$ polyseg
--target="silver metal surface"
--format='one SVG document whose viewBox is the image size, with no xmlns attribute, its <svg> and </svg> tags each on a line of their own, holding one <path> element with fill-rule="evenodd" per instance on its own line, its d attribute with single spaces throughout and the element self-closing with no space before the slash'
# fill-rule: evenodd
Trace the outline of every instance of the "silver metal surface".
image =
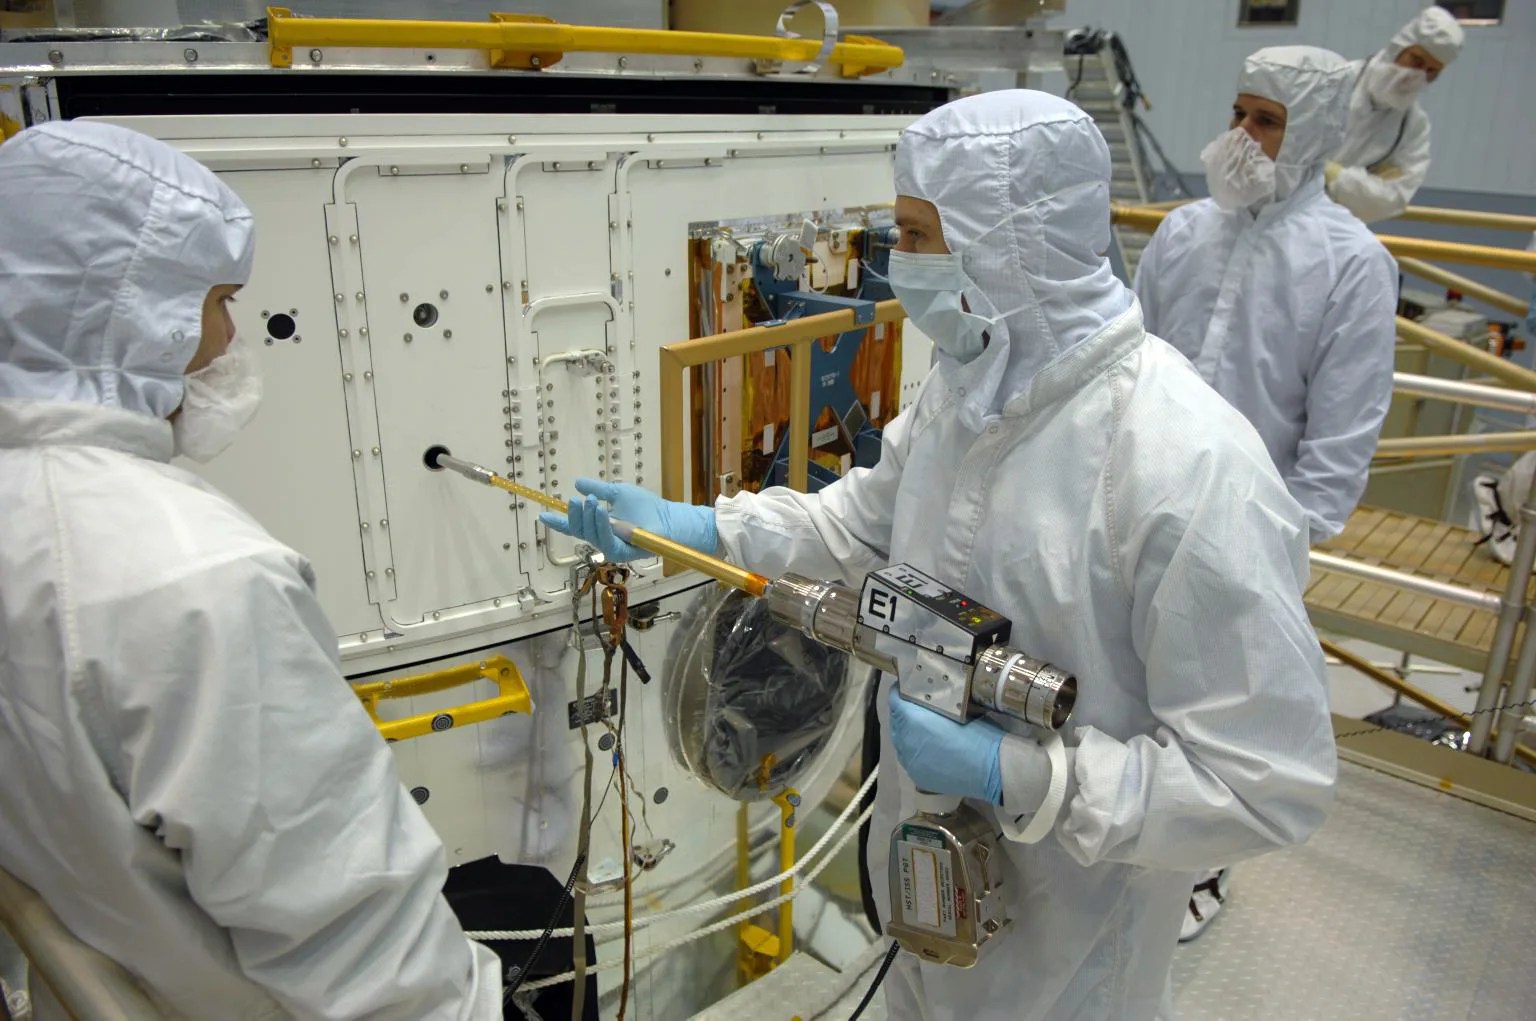
<svg viewBox="0 0 1536 1021">
<path fill-rule="evenodd" d="M 1328 1019 L 1475 1019 L 1528 1017 L 1536 995 L 1536 972 L 1529 967 L 1529 948 L 1536 944 L 1536 913 L 1531 884 L 1536 872 L 1536 825 L 1348 763 L 1341 763 L 1338 800 L 1326 824 L 1307 844 L 1258 858 L 1235 868 L 1228 904 L 1204 935 L 1176 952 L 1173 975 L 1177 1013 L 1181 1021 Z"/>
<path fill-rule="evenodd" d="M 1531 635 L 1533 606 L 1529 604 L 1525 608 L 1526 630 L 1506 698 L 1496 704 L 1508 706 L 1499 715 L 1499 733 L 1494 750 L 1494 760 L 1507 764 L 1512 761 L 1515 748 L 1522 735 L 1526 708 L 1523 704 L 1529 699 L 1536 676 L 1536 638 Z M 1536 532 L 1536 485 L 1520 512 L 1521 535 Z M 1530 560 L 1523 561 L 1519 559 L 1521 551 L 1517 542 L 1516 564 L 1530 565 Z"/>
<path fill-rule="evenodd" d="M 1482 754 L 1486 751 L 1494 720 L 1491 710 L 1498 704 L 1504 685 L 1505 672 L 1514 650 L 1516 630 L 1525 612 L 1526 596 L 1536 556 L 1536 483 L 1532 483 L 1520 510 L 1521 527 L 1509 574 L 1508 582 L 1499 607 L 1499 619 L 1492 641 L 1469 734 L 1469 750 L 1475 754 Z"/>
<path fill-rule="evenodd" d="M 1494 612 L 1499 611 L 1502 604 L 1499 596 L 1448 583 L 1314 550 L 1309 554 L 1313 568 L 1336 572 L 1396 586 L 1406 590 L 1453 602 L 1476 609 Z M 1507 658 L 1499 668 L 1500 676 L 1507 663 Z"/>
<path fill-rule="evenodd" d="M 1394 373 L 1394 393 L 1436 398 L 1459 403 L 1517 411 L 1536 415 L 1536 393 L 1532 393 L 1447 379 L 1404 373 Z"/>
<path fill-rule="evenodd" d="M 1047 662 L 1029 657 L 1006 647 L 994 646 L 981 653 L 973 673 L 971 700 L 973 705 L 1022 719 L 1036 726 L 1056 731 L 1067 722 L 1075 705 L 1077 682 L 1074 676 Z"/>
<path fill-rule="evenodd" d="M 960 6 L 948 5 L 952 8 L 935 19 L 935 24 L 941 26 L 978 26 L 1015 24 L 1029 19 L 1063 12 L 1066 8 L 1066 0 L 973 0 Z"/>
<path fill-rule="evenodd" d="M 472 481 L 491 486 L 495 474 L 482 466 L 453 457 L 445 453 L 440 453 L 436 459 L 438 468 L 452 471 Z"/>
<path fill-rule="evenodd" d="M 1062 32 L 1018 25 L 992 27 L 938 28 L 914 27 L 881 27 L 849 29 L 844 33 L 872 36 L 903 49 L 910 60 L 953 69 L 969 67 L 1019 71 L 1038 70 L 1042 64 L 1060 65 L 1063 40 Z"/>
<path fill-rule="evenodd" d="M 118 964 L 79 940 L 68 930 L 38 894 L 7 871 L 0 869 L 0 927 L 9 932 L 32 966 L 33 972 L 77 1021 L 152 1021 L 163 1017 L 128 973 Z"/>
<path fill-rule="evenodd" d="M 902 944 L 903 950 L 931 963 L 967 968 L 975 966 L 994 937 L 1011 925 L 995 860 L 998 854 L 994 823 L 961 802 L 945 813 L 921 813 L 898 824 L 890 839 L 889 882 L 891 917 L 885 933 Z M 926 890 L 903 861 L 904 847 L 933 860 L 937 876 Z M 946 921 L 928 925 L 908 906 L 926 898 L 924 893 L 933 895 L 940 919 L 946 910 L 953 912 Z M 956 901 L 963 896 L 969 910 L 958 913 Z M 947 925 L 953 932 L 939 931 Z"/>
</svg>

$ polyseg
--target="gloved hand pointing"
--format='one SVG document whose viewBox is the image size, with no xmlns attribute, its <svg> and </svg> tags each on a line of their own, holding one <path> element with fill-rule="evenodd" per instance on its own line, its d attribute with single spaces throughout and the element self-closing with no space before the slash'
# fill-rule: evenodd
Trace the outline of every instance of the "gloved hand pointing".
<svg viewBox="0 0 1536 1021">
<path fill-rule="evenodd" d="M 567 515 L 548 512 L 540 514 L 539 520 L 547 527 L 590 544 L 612 562 L 623 562 L 648 558 L 652 555 L 624 541 L 613 533 L 608 504 L 613 516 L 634 526 L 711 555 L 716 553 L 719 543 L 713 508 L 667 501 L 638 486 L 579 478 L 574 485 L 583 498 L 570 500 Z"/>
<path fill-rule="evenodd" d="M 890 694 L 891 737 L 898 759 L 919 790 L 931 793 L 953 795 L 1001 804 L 1003 798 L 1000 753 L 1005 731 L 982 717 L 961 725 L 925 707 L 906 702 L 893 684 Z"/>
</svg>

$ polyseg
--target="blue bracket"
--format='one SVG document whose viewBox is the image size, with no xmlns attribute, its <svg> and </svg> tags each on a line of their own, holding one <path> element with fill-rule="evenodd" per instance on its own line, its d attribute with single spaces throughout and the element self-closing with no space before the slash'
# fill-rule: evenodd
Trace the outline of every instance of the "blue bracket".
<svg viewBox="0 0 1536 1021">
<path fill-rule="evenodd" d="M 852 380 L 852 368 L 868 326 L 874 323 L 875 301 L 859 299 L 795 290 L 766 296 L 778 322 L 851 308 L 857 328 L 838 335 L 830 351 L 819 342 L 807 346 L 811 359 L 810 431 L 826 407 L 832 410 L 839 439 L 850 452 L 853 465 L 872 468 L 879 458 L 881 431 L 872 425 Z M 788 479 L 788 435 L 781 439 L 765 485 L 783 485 Z M 837 480 L 838 475 L 813 462 L 809 465 L 808 488 L 814 492 Z"/>
</svg>

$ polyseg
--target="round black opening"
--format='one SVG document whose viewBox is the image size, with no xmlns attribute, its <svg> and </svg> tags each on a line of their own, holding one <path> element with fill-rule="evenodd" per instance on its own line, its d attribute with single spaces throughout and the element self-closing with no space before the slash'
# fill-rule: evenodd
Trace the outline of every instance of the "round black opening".
<svg viewBox="0 0 1536 1021">
<path fill-rule="evenodd" d="M 439 316 L 437 307 L 429 303 L 423 303 L 416 306 L 412 314 L 413 320 L 419 328 L 430 328 L 437 323 Z"/>
<path fill-rule="evenodd" d="M 452 454 L 447 447 L 440 445 L 433 445 L 426 450 L 424 454 L 423 461 L 429 470 L 436 471 L 443 470 L 442 465 L 438 462 L 438 458 L 442 455 L 447 455 Z"/>
<path fill-rule="evenodd" d="M 288 340 L 296 333 L 296 323 L 290 315 L 283 313 L 278 313 L 269 317 L 266 322 L 267 333 L 276 340 Z"/>
</svg>

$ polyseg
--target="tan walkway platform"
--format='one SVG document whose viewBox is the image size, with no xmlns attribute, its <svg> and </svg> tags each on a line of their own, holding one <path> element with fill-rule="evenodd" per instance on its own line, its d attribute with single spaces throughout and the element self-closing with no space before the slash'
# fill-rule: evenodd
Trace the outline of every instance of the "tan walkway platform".
<svg viewBox="0 0 1536 1021">
<path fill-rule="evenodd" d="M 1393 586 L 1314 568 L 1304 598 L 1315 627 L 1386 646 L 1477 672 L 1484 669 L 1497 615 L 1406 591 Z M 1491 557 L 1474 532 L 1438 521 L 1364 506 L 1355 512 L 1343 534 L 1318 547 L 1320 551 L 1499 594 L 1507 582 L 1508 569 Z"/>
</svg>

